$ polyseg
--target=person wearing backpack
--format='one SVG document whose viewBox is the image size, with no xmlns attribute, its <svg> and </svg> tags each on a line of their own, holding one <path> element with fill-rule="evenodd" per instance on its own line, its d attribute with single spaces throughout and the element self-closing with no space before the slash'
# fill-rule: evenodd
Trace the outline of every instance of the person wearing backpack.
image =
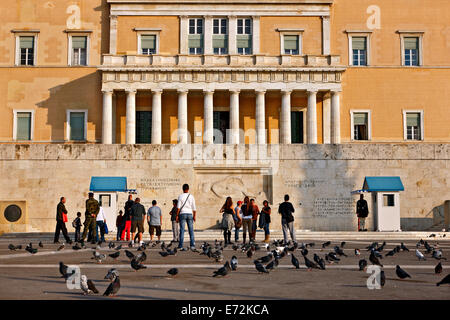
<svg viewBox="0 0 450 320">
<path fill-rule="evenodd" d="M 79 241 L 81 237 L 81 225 L 82 227 L 81 218 L 81 212 L 77 212 L 77 218 L 74 219 L 72 223 L 72 225 L 75 229 L 75 242 L 79 242 Z"/>
</svg>

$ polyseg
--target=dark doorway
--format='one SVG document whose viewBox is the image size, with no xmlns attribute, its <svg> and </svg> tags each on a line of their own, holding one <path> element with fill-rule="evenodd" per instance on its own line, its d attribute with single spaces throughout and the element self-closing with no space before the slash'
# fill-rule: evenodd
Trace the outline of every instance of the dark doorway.
<svg viewBox="0 0 450 320">
<path fill-rule="evenodd" d="M 214 111 L 213 114 L 213 129 L 218 130 L 222 133 L 222 137 L 218 137 L 217 134 L 214 134 L 214 143 L 219 144 L 226 144 L 227 138 L 227 129 L 229 129 L 229 112 L 227 111 Z"/>
<path fill-rule="evenodd" d="M 304 143 L 303 130 L 303 111 L 291 111 L 291 143 Z"/>
<path fill-rule="evenodd" d="M 136 143 L 138 144 L 142 144 L 151 143 L 152 120 L 152 112 L 150 111 L 137 111 L 136 114 Z"/>
</svg>

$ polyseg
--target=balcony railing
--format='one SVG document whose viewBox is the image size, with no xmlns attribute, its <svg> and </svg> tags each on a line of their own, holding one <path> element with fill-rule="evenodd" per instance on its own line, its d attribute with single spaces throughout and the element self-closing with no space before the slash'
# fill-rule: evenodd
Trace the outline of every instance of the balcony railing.
<svg viewBox="0 0 450 320">
<path fill-rule="evenodd" d="M 264 55 L 170 55 L 158 55 L 118 54 L 114 55 L 110 54 L 104 54 L 102 67 L 197 67 L 289 67 L 340 67 L 340 55 L 301 55 L 303 56 L 289 55 L 272 56 Z"/>
</svg>

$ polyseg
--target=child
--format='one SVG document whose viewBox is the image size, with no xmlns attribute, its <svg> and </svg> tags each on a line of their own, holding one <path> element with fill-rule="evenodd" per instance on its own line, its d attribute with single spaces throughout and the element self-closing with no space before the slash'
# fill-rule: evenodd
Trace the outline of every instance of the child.
<svg viewBox="0 0 450 320">
<path fill-rule="evenodd" d="M 81 221 L 81 212 L 77 212 L 77 216 L 72 223 L 72 225 L 75 229 L 75 242 L 79 242 L 81 238 L 80 233 L 82 224 Z"/>
<path fill-rule="evenodd" d="M 123 221 L 123 211 L 121 210 L 120 209 L 119 214 L 116 219 L 117 234 L 116 239 L 118 242 L 121 238 L 121 235 L 124 227 L 125 221 Z"/>
</svg>

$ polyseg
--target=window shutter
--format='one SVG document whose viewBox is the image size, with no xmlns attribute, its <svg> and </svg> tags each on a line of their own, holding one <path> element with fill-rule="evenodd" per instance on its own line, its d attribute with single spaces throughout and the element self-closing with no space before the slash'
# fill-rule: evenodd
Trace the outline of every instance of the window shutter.
<svg viewBox="0 0 450 320">
<path fill-rule="evenodd" d="M 20 39 L 20 48 L 33 48 L 34 41 L 34 37 L 30 36 L 21 36 Z"/>
<path fill-rule="evenodd" d="M 285 35 L 284 38 L 284 49 L 294 50 L 298 50 L 298 36 L 296 35 Z"/>
<path fill-rule="evenodd" d="M 81 48 L 82 49 L 86 49 L 87 43 L 87 37 L 83 36 L 74 36 L 76 37 L 72 37 L 72 48 L 75 49 Z"/>
<path fill-rule="evenodd" d="M 352 37 L 352 49 L 355 50 L 366 50 L 366 37 Z"/>
<path fill-rule="evenodd" d="M 418 113 L 407 113 L 406 117 L 408 118 L 406 120 L 407 126 L 414 126 L 419 127 L 420 125 L 420 114 Z"/>
<path fill-rule="evenodd" d="M 404 40 L 404 44 L 405 50 L 417 50 L 418 48 L 419 38 L 417 37 L 405 37 Z"/>
<path fill-rule="evenodd" d="M 17 134 L 16 136 L 17 140 L 30 140 L 31 138 L 31 113 L 27 112 L 18 112 L 17 115 Z"/>
<path fill-rule="evenodd" d="M 141 48 L 144 49 L 156 49 L 156 35 L 141 35 Z"/>
<path fill-rule="evenodd" d="M 354 117 L 353 121 L 354 125 L 367 125 L 368 123 L 368 114 L 366 113 L 354 113 L 353 116 Z"/>
<path fill-rule="evenodd" d="M 227 46 L 227 36 L 225 35 L 214 35 L 213 38 L 213 48 L 226 48 Z"/>
<path fill-rule="evenodd" d="M 83 112 L 74 112 L 70 113 L 70 140 L 84 140 L 84 125 L 85 121 L 84 116 L 85 118 L 85 113 Z"/>
<path fill-rule="evenodd" d="M 251 48 L 251 36 L 247 35 L 237 35 L 236 38 L 237 48 Z"/>
<path fill-rule="evenodd" d="M 199 48 L 203 47 L 203 36 L 201 35 L 189 35 L 188 42 L 188 47 L 191 48 Z"/>
</svg>

